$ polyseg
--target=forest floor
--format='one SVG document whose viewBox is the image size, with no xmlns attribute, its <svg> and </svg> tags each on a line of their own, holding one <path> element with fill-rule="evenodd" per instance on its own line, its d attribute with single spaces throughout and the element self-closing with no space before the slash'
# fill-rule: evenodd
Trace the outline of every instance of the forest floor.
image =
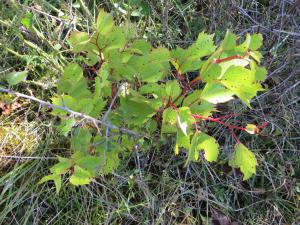
<svg viewBox="0 0 300 225">
<path fill-rule="evenodd" d="M 267 80 L 264 84 L 266 91 L 259 94 L 252 103 L 252 111 L 237 100 L 227 105 L 226 110 L 239 113 L 239 120 L 245 123 L 258 122 L 263 118 L 270 122 L 262 136 L 239 136 L 258 157 L 259 164 L 256 175 L 247 182 L 237 179 L 225 163 L 209 164 L 205 162 L 197 163 L 184 167 L 185 156 L 174 156 L 172 146 L 168 145 L 148 151 L 135 152 L 112 174 L 99 177 L 90 185 L 75 187 L 63 181 L 61 194 L 56 195 L 52 184 L 37 184 L 40 179 L 49 172 L 49 167 L 56 162 L 55 156 L 69 154 L 69 141 L 58 134 L 54 126 L 55 118 L 48 110 L 35 103 L 6 94 L 0 93 L 0 224 L 131 224 L 219 224 L 223 225 L 238 224 L 300 224 L 300 116 L 299 112 L 300 42 L 300 0 L 253 1 L 227 0 L 190 0 L 130 1 L 138 5 L 126 9 L 125 1 L 107 0 L 66 1 L 50 0 L 1 0 L 0 8 L 0 85 L 7 85 L 3 78 L 8 72 L 28 69 L 28 79 L 13 89 L 28 95 L 33 95 L 48 102 L 55 91 L 55 85 L 60 73 L 59 67 L 61 62 L 72 61 L 60 49 L 68 46 L 66 38 L 74 28 L 87 30 L 101 8 L 113 13 L 118 22 L 129 19 L 136 24 L 139 34 L 145 37 L 155 45 L 163 45 L 169 48 L 177 46 L 185 47 L 195 40 L 199 32 L 215 33 L 215 42 L 220 42 L 228 29 L 242 37 L 247 33 L 261 32 L 264 38 L 263 49 L 263 64 L 268 70 Z M 219 137 L 223 147 L 221 157 L 227 158 L 234 140 L 219 125 L 211 130 Z"/>
</svg>

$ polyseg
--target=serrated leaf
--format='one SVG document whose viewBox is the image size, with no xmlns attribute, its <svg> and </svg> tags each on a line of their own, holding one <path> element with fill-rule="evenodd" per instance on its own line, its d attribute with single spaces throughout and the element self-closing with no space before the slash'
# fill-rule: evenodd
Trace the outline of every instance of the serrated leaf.
<svg viewBox="0 0 300 225">
<path fill-rule="evenodd" d="M 11 85 L 15 85 L 25 80 L 27 76 L 28 72 L 29 71 L 20 71 L 18 72 L 14 72 L 10 73 L 5 76 L 6 81 Z"/>
<path fill-rule="evenodd" d="M 77 107 L 78 105 L 78 111 L 84 114 L 90 115 L 90 113 L 93 109 L 94 108 L 93 99 L 87 98 L 81 98 L 80 101 L 79 100 Z"/>
<path fill-rule="evenodd" d="M 70 183 L 76 186 L 81 185 L 89 184 L 90 183 L 93 176 L 92 175 L 89 171 L 85 170 L 79 166 L 77 165 L 74 166 L 74 171 L 70 178 Z"/>
<path fill-rule="evenodd" d="M 52 174 L 50 175 L 44 176 L 39 182 L 39 184 L 52 180 L 54 181 L 55 186 L 56 190 L 56 194 L 59 194 L 61 187 L 62 182 L 61 179 L 61 175 L 57 174 Z"/>
<path fill-rule="evenodd" d="M 229 67 L 230 68 L 232 66 L 236 66 L 247 67 L 245 66 L 249 65 L 249 61 L 244 59 L 231 59 L 233 60 L 226 61 L 218 64 L 221 68 L 221 74 L 219 75 L 219 79 L 221 79 Z"/>
<path fill-rule="evenodd" d="M 217 159 L 219 152 L 219 145 L 216 140 L 216 139 L 202 132 L 201 132 L 198 137 L 198 142 L 197 149 L 200 150 L 204 150 L 205 153 L 204 156 L 205 159 L 210 162 L 217 161 Z"/>
<path fill-rule="evenodd" d="M 74 118 L 69 118 L 71 119 L 63 119 L 60 124 L 61 125 L 57 126 L 57 128 L 59 131 L 61 135 L 67 136 L 69 132 L 70 132 L 73 126 L 75 125 L 76 121 Z"/>
<path fill-rule="evenodd" d="M 172 64 L 178 72 L 179 69 L 180 71 L 181 64 L 186 60 L 188 56 L 187 55 L 187 51 L 178 46 L 176 48 L 170 51 L 171 60 L 170 60 Z"/>
<path fill-rule="evenodd" d="M 162 85 L 160 85 L 156 83 L 151 83 L 144 85 L 139 89 L 141 90 L 139 90 L 141 94 L 153 94 L 155 98 L 163 96 L 162 95 L 162 90 L 165 86 L 161 84 Z"/>
<path fill-rule="evenodd" d="M 111 14 L 107 13 L 102 9 L 103 10 L 100 10 L 99 14 L 98 14 L 96 26 L 97 26 L 97 30 L 100 34 L 104 35 L 111 31 L 112 27 L 113 29 L 114 23 L 113 18 Z"/>
<path fill-rule="evenodd" d="M 181 74 L 186 74 L 184 73 L 195 71 L 200 69 L 204 62 L 200 60 L 196 60 L 189 58 L 187 58 L 181 65 L 179 71 L 177 71 Z"/>
<path fill-rule="evenodd" d="M 60 97 L 55 97 L 51 98 L 52 104 L 55 105 L 63 107 L 65 107 L 72 110 L 77 111 L 77 103 L 76 99 L 68 95 L 64 95 Z M 64 116 L 62 115 L 67 115 L 67 112 L 64 110 L 54 108 L 52 111 L 52 114 L 55 115 L 59 115 Z"/>
<path fill-rule="evenodd" d="M 248 69 L 238 66 L 232 66 L 227 69 L 227 70 L 222 78 L 220 82 L 229 89 L 236 95 L 250 108 L 251 108 L 250 103 L 251 99 L 255 96 L 256 96 L 257 92 L 260 91 L 264 90 L 259 83 L 253 82 L 253 76 L 252 78 L 251 73 Z"/>
<path fill-rule="evenodd" d="M 186 164 L 186 166 L 189 161 L 197 161 L 199 157 L 199 151 L 204 150 L 204 156 L 207 161 L 211 162 L 216 161 L 219 153 L 219 145 L 216 140 L 212 137 L 202 132 L 198 132 L 196 133 L 195 133 L 192 139 L 188 154 L 188 158 Z"/>
<path fill-rule="evenodd" d="M 58 84 L 58 89 L 59 91 L 68 93 L 68 92 L 72 86 L 76 84 L 81 79 L 83 75 L 83 71 L 81 67 L 76 63 L 70 63 L 65 67 L 64 72 Z"/>
<path fill-rule="evenodd" d="M 104 174 L 108 174 L 113 171 L 117 169 L 120 163 L 120 158 L 119 160 L 118 152 L 116 151 L 107 151 L 105 155 L 105 158 L 106 162 L 105 160 Z"/>
<path fill-rule="evenodd" d="M 100 168 L 101 158 L 102 157 L 90 156 L 84 156 L 86 157 L 82 157 L 76 160 L 75 159 L 75 164 L 79 166 L 81 168 L 87 171 L 95 177 Z"/>
<path fill-rule="evenodd" d="M 198 37 L 195 43 L 190 46 L 187 50 L 188 52 L 187 54 L 194 57 L 196 59 L 200 59 L 200 58 L 211 54 L 215 51 L 216 47 L 214 44 L 213 39 L 214 35 L 209 35 L 203 32 L 201 32 L 198 36 Z"/>
<path fill-rule="evenodd" d="M 178 128 L 176 139 L 176 145 L 177 147 L 181 147 L 187 149 L 189 149 L 190 145 L 190 140 L 191 132 L 186 135 L 180 130 Z"/>
<path fill-rule="evenodd" d="M 207 83 L 201 94 L 201 99 L 214 104 L 223 103 L 233 99 L 233 92 L 225 88 L 219 84 L 215 83 Z"/>
<path fill-rule="evenodd" d="M 61 174 L 59 175 L 67 173 L 70 168 L 72 165 L 72 161 L 69 159 L 61 157 L 58 157 L 59 161 L 59 162 L 50 168 L 51 173 L 56 174 Z"/>
<path fill-rule="evenodd" d="M 71 147 L 75 153 L 77 151 L 87 152 L 89 149 L 92 136 L 88 129 L 78 128 L 74 133 L 72 137 L 71 138 Z"/>
<path fill-rule="evenodd" d="M 248 51 L 251 41 L 251 35 L 247 33 L 246 36 L 246 38 L 244 42 L 239 45 L 235 47 L 235 51 L 242 53 L 244 53 Z"/>
<path fill-rule="evenodd" d="M 236 42 L 237 38 L 235 34 L 234 34 L 228 30 L 227 30 L 224 40 L 222 43 L 222 46 L 224 50 L 228 50 L 232 49 L 236 46 Z"/>
<path fill-rule="evenodd" d="M 244 175 L 243 180 L 245 180 L 249 179 L 252 175 L 256 173 L 256 171 L 257 161 L 253 152 L 249 151 L 247 147 L 240 143 L 238 144 L 236 144 L 235 149 L 234 155 L 232 160 L 230 161 L 230 165 L 237 168 L 241 168 L 240 169 L 243 174 Z"/>
</svg>

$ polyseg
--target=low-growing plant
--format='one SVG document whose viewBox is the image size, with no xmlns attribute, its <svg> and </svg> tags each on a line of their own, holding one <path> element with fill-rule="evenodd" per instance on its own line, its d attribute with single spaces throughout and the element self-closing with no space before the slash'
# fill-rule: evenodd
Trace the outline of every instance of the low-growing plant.
<svg viewBox="0 0 300 225">
<path fill-rule="evenodd" d="M 57 95 L 52 98 L 52 104 L 60 107 L 55 109 L 51 112 L 61 118 L 61 123 L 58 128 L 62 134 L 70 138 L 72 154 L 70 158 L 57 157 L 59 162 L 50 169 L 51 174 L 42 178 L 41 182 L 53 180 L 58 193 L 61 187 L 62 176 L 68 174 L 70 183 L 77 185 L 89 184 L 93 178 L 100 174 L 107 174 L 116 169 L 120 162 L 120 156 L 139 145 L 142 147 L 161 138 L 170 137 L 176 138 L 174 149 L 175 155 L 181 151 L 187 153 L 187 159 L 185 165 L 193 161 L 206 160 L 210 162 L 217 161 L 219 153 L 219 145 L 214 137 L 207 135 L 204 121 L 211 123 L 217 123 L 230 130 L 236 142 L 233 154 L 229 162 L 232 167 L 240 168 L 244 180 L 249 179 L 256 171 L 257 161 L 254 154 L 239 140 L 235 132 L 236 130 L 245 131 L 251 134 L 258 134 L 267 123 L 257 126 L 251 123 L 244 127 L 236 126 L 223 121 L 234 115 L 230 114 L 216 118 L 212 116 L 218 104 L 227 102 L 237 97 L 251 109 L 250 100 L 255 97 L 258 91 L 264 90 L 261 84 L 266 78 L 266 68 L 258 66 L 263 56 L 258 50 L 261 46 L 263 38 L 261 34 L 247 34 L 244 41 L 238 42 L 236 35 L 228 31 L 220 45 L 215 46 L 212 35 L 201 32 L 195 42 L 185 49 L 178 46 L 174 49 L 170 50 L 164 47 L 153 47 L 147 40 L 137 38 L 134 27 L 129 22 L 119 26 L 115 25 L 112 15 L 101 10 L 97 18 L 96 29 L 92 34 L 81 32 L 72 32 L 69 38 L 69 42 L 75 55 L 73 62 L 66 66 L 57 86 Z"/>
</svg>

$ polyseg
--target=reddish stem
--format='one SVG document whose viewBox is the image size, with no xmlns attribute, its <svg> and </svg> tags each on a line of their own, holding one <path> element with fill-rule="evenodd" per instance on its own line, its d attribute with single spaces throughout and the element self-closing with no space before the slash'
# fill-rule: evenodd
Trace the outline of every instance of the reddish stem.
<svg viewBox="0 0 300 225">
<path fill-rule="evenodd" d="M 174 105 L 176 102 L 177 101 L 187 93 L 189 89 L 196 85 L 197 83 L 201 81 L 201 80 L 200 76 L 198 76 L 191 81 L 186 84 L 185 87 L 184 86 L 181 93 L 173 102 Z"/>
<path fill-rule="evenodd" d="M 224 122 L 219 119 L 221 118 L 216 118 L 206 117 L 195 114 L 192 115 L 192 116 L 197 119 L 197 118 L 209 121 L 218 123 L 225 126 L 226 127 L 227 127 L 232 130 L 232 129 L 236 129 L 244 131 L 247 130 L 243 127 L 241 127 L 229 124 Z"/>
<path fill-rule="evenodd" d="M 216 64 L 217 63 L 221 63 L 227 61 L 229 61 L 235 59 L 241 59 L 245 60 L 249 62 L 249 60 L 244 58 L 246 57 L 244 56 L 248 56 L 250 54 L 248 53 L 247 53 L 243 56 L 239 55 L 235 55 L 227 57 L 220 59 L 216 59 L 214 60 Z"/>
<path fill-rule="evenodd" d="M 232 128 L 231 131 L 232 135 L 238 144 L 240 144 L 241 143 L 239 139 L 233 130 Z"/>
</svg>

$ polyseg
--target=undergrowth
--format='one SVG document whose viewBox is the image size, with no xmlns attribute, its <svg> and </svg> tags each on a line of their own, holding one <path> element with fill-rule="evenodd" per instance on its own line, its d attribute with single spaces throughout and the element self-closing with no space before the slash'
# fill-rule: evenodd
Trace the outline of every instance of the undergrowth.
<svg viewBox="0 0 300 225">
<path fill-rule="evenodd" d="M 60 195 L 54 195 L 54 185 L 37 185 L 38 181 L 48 173 L 48 168 L 54 164 L 56 155 L 68 157 L 70 143 L 53 128 L 57 122 L 48 109 L 27 100 L 10 97 L 0 98 L 6 110 L 1 108 L 1 131 L 9 132 L 1 139 L 0 156 L 16 156 L 12 158 L 1 158 L 6 164 L 0 179 L 0 224 L 218 224 L 222 220 L 245 224 L 297 224 L 299 220 L 300 171 L 299 150 L 299 66 L 299 10 L 296 2 L 288 1 L 237 1 L 228 3 L 224 1 L 182 1 L 172 0 L 160 2 L 145 1 L 143 6 L 129 6 L 119 1 L 80 1 L 73 3 L 62 1 L 4 1 L 0 2 L 1 56 L 1 77 L 12 71 L 28 70 L 28 78 L 17 87 L 20 92 L 47 100 L 56 92 L 54 87 L 62 68 L 71 59 L 66 44 L 66 39 L 73 30 L 86 30 L 97 15 L 98 9 L 103 8 L 112 13 L 119 23 L 128 19 L 137 23 L 137 32 L 156 46 L 163 45 L 172 48 L 179 44 L 185 48 L 194 42 L 199 32 L 205 30 L 209 33 L 216 33 L 215 42 L 220 43 L 228 28 L 239 35 L 260 32 L 264 35 L 263 64 L 267 67 L 268 76 L 263 85 L 268 90 L 253 101 L 253 111 L 236 100 L 218 110 L 234 109 L 233 113 L 242 117 L 234 117 L 229 121 L 257 124 L 265 117 L 270 123 L 267 131 L 260 137 L 239 134 L 238 138 L 245 143 L 256 155 L 259 165 L 256 176 L 245 183 L 239 179 L 239 172 L 231 169 L 225 161 L 214 164 L 204 162 L 184 167 L 186 155 L 173 156 L 173 143 L 167 142 L 154 145 L 149 149 L 135 149 L 120 168 L 111 174 L 97 178 L 90 185 L 78 188 L 69 185 L 64 181 Z M 226 158 L 231 152 L 234 142 L 230 132 L 219 124 L 209 129 L 222 145 L 220 158 Z M 22 149 L 12 146 L 12 140 L 4 137 L 15 138 L 23 144 Z M 35 29 L 26 28 L 28 20 L 34 25 Z"/>
</svg>

